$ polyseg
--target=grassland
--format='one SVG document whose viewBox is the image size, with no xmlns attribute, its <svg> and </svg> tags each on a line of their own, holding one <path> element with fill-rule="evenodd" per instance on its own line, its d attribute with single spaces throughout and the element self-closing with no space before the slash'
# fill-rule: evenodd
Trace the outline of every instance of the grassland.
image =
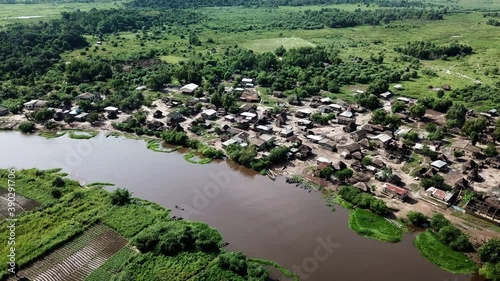
<svg viewBox="0 0 500 281">
<path fill-rule="evenodd" d="M 52 3 L 30 4 L 0 4 L 0 27 L 7 24 L 18 23 L 25 23 L 43 21 L 59 18 L 62 11 L 63 12 L 72 12 L 77 10 L 86 11 L 93 8 L 100 9 L 118 8 L 122 6 L 120 2 L 103 1 L 103 2 L 96 1 L 91 3 Z"/>
<path fill-rule="evenodd" d="M 395 243 L 400 241 L 402 237 L 403 231 L 399 228 L 387 221 L 383 218 L 366 210 L 361 209 L 357 209 L 350 213 L 349 220 L 349 227 L 360 235 L 368 237 L 382 241 L 387 242 Z"/>
<path fill-rule="evenodd" d="M 465 254 L 454 251 L 439 241 L 432 232 L 427 231 L 417 235 L 415 239 L 414 244 L 423 256 L 436 265 L 450 272 L 458 274 L 470 274 L 476 272 L 477 268 L 476 264 L 469 258 Z"/>
</svg>

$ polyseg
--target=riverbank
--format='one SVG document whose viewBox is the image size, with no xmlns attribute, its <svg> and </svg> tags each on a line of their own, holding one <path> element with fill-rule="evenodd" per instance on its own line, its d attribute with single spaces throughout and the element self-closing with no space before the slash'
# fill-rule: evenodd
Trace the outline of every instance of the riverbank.
<svg viewBox="0 0 500 281">
<path fill-rule="evenodd" d="M 360 235 L 371 238 L 379 240 L 385 242 L 395 243 L 400 241 L 404 232 L 399 228 L 393 224 L 389 222 L 383 218 L 366 210 L 360 209 L 356 209 L 350 213 L 348 224 L 351 229 Z"/>
<path fill-rule="evenodd" d="M 439 241 L 431 231 L 427 230 L 427 231 L 417 234 L 414 244 L 421 254 L 434 264 L 450 272 L 460 274 L 468 274 L 476 272 L 478 269 L 477 265 L 468 257 L 463 253 L 454 251 Z"/>
<path fill-rule="evenodd" d="M 221 256 L 233 253 L 218 249 L 223 240 L 218 232 L 204 223 L 173 220 L 167 209 L 145 200 L 129 197 L 117 203 L 113 199 L 117 194 L 89 185 L 85 189 L 76 181 L 65 178 L 65 174 L 56 169 L 43 171 L 35 169 L 14 171 L 0 170 L 0 180 L 6 183 L 8 178 L 15 182 L 16 195 L 21 205 L 27 201 L 20 196 L 35 200 L 39 206 L 29 212 L 21 213 L 22 208 L 18 209 L 15 233 L 17 265 L 21 270 L 19 276 L 23 276 L 23 270 L 55 250 L 68 244 L 82 249 L 95 243 L 89 239 L 79 239 L 88 231 L 102 224 L 98 229 L 111 228 L 117 238 L 128 240 L 127 247 L 138 247 L 142 252 L 120 252 L 120 257 L 109 259 L 102 268 L 126 268 L 122 273 L 113 272 L 113 277 L 119 275 L 125 278 L 134 279 L 141 277 L 145 280 L 152 280 L 157 272 L 163 271 L 168 280 L 187 280 L 194 277 L 228 276 L 233 280 L 244 280 L 248 277 L 260 278 L 269 273 L 256 263 L 240 256 L 240 261 L 244 262 L 250 270 L 236 273 L 230 269 L 220 265 L 217 261 Z M 150 234 L 169 237 L 172 249 L 177 249 L 175 253 L 167 256 L 150 248 L 141 248 L 141 245 Z M 9 251 L 5 246 L 0 251 L 0 262 L 7 264 Z M 8 221 L 2 221 L 0 235 L 9 236 Z M 54 260 L 53 268 L 66 262 L 67 257 L 63 255 Z M 180 234 L 184 235 L 186 230 L 190 231 L 190 241 L 180 240 Z M 8 275 L 7 271 L 2 271 L 0 278 L 4 279 Z M 72 244 L 75 239 L 85 241 Z M 191 264 L 187 268 L 182 265 Z"/>
</svg>

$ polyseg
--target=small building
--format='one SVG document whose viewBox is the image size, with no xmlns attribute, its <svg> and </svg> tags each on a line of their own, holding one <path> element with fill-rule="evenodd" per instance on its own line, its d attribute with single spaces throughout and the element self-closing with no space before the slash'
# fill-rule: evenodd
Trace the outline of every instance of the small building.
<svg viewBox="0 0 500 281">
<path fill-rule="evenodd" d="M 397 84 L 392 87 L 398 90 L 402 90 L 403 89 L 403 85 L 399 84 Z"/>
<path fill-rule="evenodd" d="M 345 111 L 341 113 L 340 112 L 339 117 L 352 118 L 353 118 L 354 114 L 350 111 Z"/>
<path fill-rule="evenodd" d="M 184 121 L 185 118 L 184 117 L 180 112 L 174 111 L 172 112 L 171 112 L 167 115 L 167 119 L 166 120 L 168 125 L 179 123 L 183 121 Z"/>
<path fill-rule="evenodd" d="M 359 141 L 367 137 L 367 133 L 366 131 L 361 129 L 362 130 L 357 130 L 351 133 L 351 136 L 355 142 Z"/>
<path fill-rule="evenodd" d="M 451 205 L 451 201 L 455 194 L 451 192 L 444 191 L 440 189 L 434 187 L 430 187 L 424 192 L 425 198 L 430 200 L 445 208 Z"/>
<path fill-rule="evenodd" d="M 309 110 L 305 109 L 298 109 L 295 114 L 296 117 L 301 118 L 307 118 L 313 113 Z"/>
<path fill-rule="evenodd" d="M 292 136 L 294 133 L 292 129 L 284 128 L 286 129 L 282 129 L 280 133 L 280 136 L 283 137 L 287 138 L 288 137 Z"/>
<path fill-rule="evenodd" d="M 159 110 L 156 110 L 153 114 L 153 118 L 162 118 L 163 116 L 163 112 Z"/>
<path fill-rule="evenodd" d="M 323 139 L 323 137 L 322 136 L 314 135 L 308 135 L 307 138 L 308 139 L 312 141 L 313 143 L 317 143 Z"/>
<path fill-rule="evenodd" d="M 327 138 L 324 138 L 318 141 L 318 145 L 325 149 L 329 151 L 335 151 L 337 150 L 335 142 Z"/>
<path fill-rule="evenodd" d="M 79 122 L 83 122 L 85 121 L 87 116 L 88 116 L 88 113 L 82 112 L 84 113 L 81 113 L 75 116 L 75 121 Z"/>
<path fill-rule="evenodd" d="M 409 103 L 411 102 L 411 99 L 404 97 L 398 97 L 397 100 L 408 104 Z"/>
<path fill-rule="evenodd" d="M 237 144 L 238 143 L 237 140 L 233 139 L 230 139 L 224 142 L 222 142 L 222 147 L 225 149 L 229 146 L 233 144 Z"/>
<path fill-rule="evenodd" d="M 258 151 L 264 151 L 267 145 L 266 141 L 263 140 L 259 138 L 249 138 L 248 140 L 249 144 L 255 145 Z"/>
<path fill-rule="evenodd" d="M 391 141 L 392 137 L 384 133 L 381 134 L 377 135 L 372 138 L 374 140 L 379 142 L 383 145 L 385 145 Z"/>
<path fill-rule="evenodd" d="M 326 97 L 321 99 L 320 98 L 320 102 L 324 104 L 329 104 L 333 101 L 328 97 Z"/>
<path fill-rule="evenodd" d="M 268 134 L 263 134 L 259 136 L 259 140 L 260 139 L 264 141 L 269 144 L 272 144 L 274 142 L 275 138 L 275 136 Z"/>
<path fill-rule="evenodd" d="M 253 79 L 249 78 L 242 78 L 241 82 L 245 84 L 249 83 L 253 83 Z"/>
<path fill-rule="evenodd" d="M 257 116 L 257 114 L 249 112 L 243 112 L 239 115 L 241 116 L 245 119 L 252 121 L 256 120 Z"/>
<path fill-rule="evenodd" d="M 309 128 L 310 127 L 312 126 L 312 121 L 311 121 L 307 119 L 299 119 L 298 121 L 297 119 L 297 124 L 300 126 L 304 126 Z"/>
<path fill-rule="evenodd" d="M 231 122 L 235 122 L 236 121 L 236 117 L 232 115 L 226 115 L 225 117 L 224 115 L 224 120 Z"/>
<path fill-rule="evenodd" d="M 394 185 L 390 183 L 384 183 L 382 193 L 391 197 L 392 198 L 396 198 L 402 201 L 406 200 L 409 196 L 409 192 L 408 190 L 398 186 Z"/>
<path fill-rule="evenodd" d="M 28 102 L 24 103 L 24 108 L 28 110 L 33 110 L 42 108 L 46 107 L 46 106 L 48 102 L 43 100 L 39 100 L 35 99 Z"/>
<path fill-rule="evenodd" d="M 89 92 L 85 92 L 87 93 L 83 93 L 77 96 L 76 95 L 76 100 L 80 101 L 82 100 L 91 101 L 95 99 L 96 97 L 95 95 Z"/>
<path fill-rule="evenodd" d="M 497 116 L 498 114 L 498 110 L 496 109 L 491 109 L 487 112 L 493 116 Z"/>
<path fill-rule="evenodd" d="M 206 120 L 211 120 L 216 118 L 217 116 L 217 111 L 213 109 L 207 109 L 201 113 L 202 118 Z"/>
<path fill-rule="evenodd" d="M 135 90 L 142 91 L 147 89 L 147 87 L 143 85 L 136 87 Z"/>
<path fill-rule="evenodd" d="M 447 162 L 440 160 L 435 160 L 437 161 L 433 161 L 431 164 L 432 167 L 438 169 L 436 170 L 442 171 L 446 170 L 448 164 L 447 163 Z"/>
<path fill-rule="evenodd" d="M 425 145 L 421 143 L 417 143 L 413 146 L 413 150 L 417 153 L 422 153 L 425 146 L 427 146 L 430 150 L 435 152 L 437 151 L 437 147 L 433 145 Z"/>
<path fill-rule="evenodd" d="M 316 161 L 318 165 L 323 164 L 331 165 L 332 163 L 332 161 L 324 157 L 318 157 L 316 160 Z"/>
<path fill-rule="evenodd" d="M 338 116 L 336 119 L 338 124 L 346 125 L 352 123 L 354 124 L 355 128 L 354 130 L 356 130 L 356 123 L 355 125 L 356 119 L 352 118 L 350 118 L 342 116 Z"/>
<path fill-rule="evenodd" d="M 331 109 L 338 112 L 343 110 L 343 107 L 341 105 L 333 103 L 334 104 L 329 104 L 329 107 L 333 108 Z"/>
<path fill-rule="evenodd" d="M 353 143 L 346 145 L 342 146 L 338 146 L 337 148 L 340 153 L 344 152 L 345 153 L 348 155 L 351 155 L 356 152 L 360 152 L 361 151 L 361 147 L 359 144 L 355 143 Z"/>
<path fill-rule="evenodd" d="M 386 92 L 379 95 L 381 96 L 381 97 L 387 100 L 388 99 L 391 97 L 392 97 L 393 94 L 389 91 Z"/>
<path fill-rule="evenodd" d="M 453 143 L 451 146 L 452 151 L 459 151 L 463 153 L 465 155 L 471 157 L 476 157 L 481 154 L 481 149 L 471 144 L 468 141 L 464 140 L 462 141 L 458 141 Z"/>
<path fill-rule="evenodd" d="M 0 106 L 0 116 L 4 116 L 8 114 L 9 112 L 9 110 L 5 107 Z"/>
<path fill-rule="evenodd" d="M 255 127 L 255 130 L 260 132 L 268 134 L 272 134 L 273 132 L 273 130 L 271 126 L 259 125 Z"/>
<path fill-rule="evenodd" d="M 197 84 L 191 83 L 180 88 L 180 91 L 184 94 L 193 94 L 195 90 L 199 87 Z"/>
<path fill-rule="evenodd" d="M 104 111 L 107 113 L 113 113 L 117 114 L 119 110 L 117 107 L 109 106 L 105 108 L 104 107 Z"/>
</svg>

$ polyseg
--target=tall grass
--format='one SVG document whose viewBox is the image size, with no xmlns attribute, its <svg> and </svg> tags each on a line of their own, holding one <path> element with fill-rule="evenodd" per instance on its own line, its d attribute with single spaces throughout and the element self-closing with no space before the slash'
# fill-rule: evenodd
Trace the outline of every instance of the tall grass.
<svg viewBox="0 0 500 281">
<path fill-rule="evenodd" d="M 357 209 L 350 213 L 349 220 L 349 227 L 360 235 L 376 239 L 381 241 L 394 243 L 400 241 L 402 237 L 403 231 L 399 228 L 386 220 L 382 217 L 372 213 L 366 210 L 361 209 Z"/>
<path fill-rule="evenodd" d="M 452 273 L 459 274 L 470 274 L 476 272 L 477 268 L 476 264 L 468 257 L 464 254 L 453 250 L 438 240 L 436 236 L 431 231 L 426 231 L 417 235 L 414 241 L 414 244 L 421 254 L 434 264 Z"/>
</svg>

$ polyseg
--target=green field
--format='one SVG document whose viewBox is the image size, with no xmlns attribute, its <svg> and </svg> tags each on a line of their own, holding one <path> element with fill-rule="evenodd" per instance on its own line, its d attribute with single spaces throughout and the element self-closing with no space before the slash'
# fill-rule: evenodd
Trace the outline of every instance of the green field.
<svg viewBox="0 0 500 281">
<path fill-rule="evenodd" d="M 118 8 L 122 6 L 120 2 L 102 1 L 104 2 L 82 3 L 66 3 L 58 4 L 56 3 L 52 4 L 48 3 L 38 4 L 0 4 L 0 26 L 15 23 L 25 23 L 42 21 L 46 21 L 51 19 L 55 19 L 60 17 L 61 12 L 72 12 L 77 10 L 86 11 L 93 8 L 100 9 Z"/>
<path fill-rule="evenodd" d="M 307 47 L 313 47 L 317 45 L 300 38 L 291 38 L 281 38 L 259 39 L 247 42 L 246 42 L 241 46 L 246 48 L 251 49 L 257 52 L 272 52 L 278 48 L 278 47 L 282 46 L 286 49 L 294 48 Z"/>
<path fill-rule="evenodd" d="M 470 274 L 476 272 L 477 268 L 476 264 L 468 257 L 462 253 L 454 251 L 439 241 L 432 232 L 426 231 L 417 235 L 415 239 L 414 244 L 423 256 L 436 265 L 450 272 L 458 274 Z"/>
<path fill-rule="evenodd" d="M 387 242 L 395 243 L 400 241 L 402 237 L 403 231 L 391 223 L 387 221 L 383 218 L 366 210 L 361 209 L 357 209 L 351 212 L 349 218 L 349 227 L 360 235 L 368 237 L 382 241 Z"/>
</svg>

